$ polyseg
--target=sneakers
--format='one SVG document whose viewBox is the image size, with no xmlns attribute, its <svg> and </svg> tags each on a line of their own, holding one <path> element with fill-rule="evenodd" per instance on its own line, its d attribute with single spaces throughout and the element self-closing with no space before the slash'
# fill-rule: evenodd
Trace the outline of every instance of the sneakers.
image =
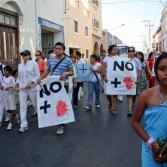
<svg viewBox="0 0 167 167">
<path fill-rule="evenodd" d="M 28 127 L 22 127 L 19 129 L 19 133 L 23 133 L 28 130 Z"/>
<path fill-rule="evenodd" d="M 83 107 L 88 111 L 93 109 L 92 108 L 88 106 Z"/>
<path fill-rule="evenodd" d="M 5 122 L 9 122 L 9 118 L 8 115 L 5 119 Z"/>
<path fill-rule="evenodd" d="M 6 130 L 10 131 L 8 130 L 12 130 L 12 123 L 9 123 L 6 129 Z"/>
<path fill-rule="evenodd" d="M 65 134 L 64 133 L 64 127 L 65 126 L 62 125 L 58 126 L 56 134 L 59 135 Z"/>
<path fill-rule="evenodd" d="M 119 102 L 123 102 L 123 96 L 122 95 L 118 95 L 117 98 L 119 101 Z"/>
<path fill-rule="evenodd" d="M 128 117 L 132 117 L 133 113 L 132 111 L 128 111 L 127 116 Z"/>
<path fill-rule="evenodd" d="M 96 108 L 99 109 L 100 109 L 101 106 L 100 105 L 96 105 Z"/>
</svg>

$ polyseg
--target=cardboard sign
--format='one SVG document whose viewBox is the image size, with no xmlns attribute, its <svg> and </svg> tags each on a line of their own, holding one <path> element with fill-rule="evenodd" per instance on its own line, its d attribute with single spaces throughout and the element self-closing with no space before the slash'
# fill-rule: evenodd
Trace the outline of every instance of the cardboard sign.
<svg viewBox="0 0 167 167">
<path fill-rule="evenodd" d="M 79 82 L 88 81 L 90 80 L 91 66 L 90 64 L 77 64 L 77 79 Z"/>
<path fill-rule="evenodd" d="M 108 60 L 107 65 L 107 77 L 108 81 L 106 84 L 106 94 L 109 95 L 136 95 L 136 87 L 137 75 L 135 65 L 135 63 L 128 58 L 116 56 Z"/>
<path fill-rule="evenodd" d="M 39 84 L 38 86 L 37 97 L 37 101 L 38 109 L 37 107 L 38 113 L 38 124 L 39 128 L 47 127 L 56 125 L 69 123 L 75 121 L 74 115 L 72 107 L 71 102 L 67 93 L 63 85 L 64 85 L 64 83 L 60 81 L 58 77 L 56 78 L 55 76 L 51 76 L 42 81 L 42 82 L 39 87 Z"/>
</svg>

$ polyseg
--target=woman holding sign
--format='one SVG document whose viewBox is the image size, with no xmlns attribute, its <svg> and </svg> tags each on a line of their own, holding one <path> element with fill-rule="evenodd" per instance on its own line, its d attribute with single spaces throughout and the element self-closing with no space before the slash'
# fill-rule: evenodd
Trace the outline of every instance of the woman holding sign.
<svg viewBox="0 0 167 167">
<path fill-rule="evenodd" d="M 138 84 L 141 76 L 141 63 L 139 59 L 135 57 L 135 48 L 133 47 L 129 47 L 128 50 L 128 56 L 130 59 L 130 60 L 134 62 L 136 70 L 137 80 L 136 84 Z M 128 95 L 128 110 L 127 117 L 131 117 L 133 114 L 134 109 L 136 100 L 136 95 Z"/>
<path fill-rule="evenodd" d="M 108 60 L 112 58 L 114 56 L 118 56 L 118 52 L 117 47 L 116 45 L 111 45 L 110 47 L 109 45 L 108 52 L 109 55 L 106 57 L 105 58 L 103 61 L 104 78 L 105 82 L 108 82 L 107 77 L 107 70 L 108 62 L 109 62 Z M 109 102 L 109 106 L 108 107 L 110 112 L 111 110 L 113 115 L 117 115 L 116 102 L 117 104 L 117 96 L 106 95 L 107 98 Z"/>
<path fill-rule="evenodd" d="M 167 53 L 163 53 L 160 57 L 158 57 L 155 63 L 155 74 L 159 85 L 152 88 L 146 90 L 140 95 L 137 107 L 136 108 L 132 121 L 132 127 L 141 138 L 143 140 L 142 147 L 142 167 L 167 167 L 167 122 L 166 124 L 167 118 Z M 143 115 L 144 117 L 144 129 L 140 123 L 142 119 Z"/>
</svg>

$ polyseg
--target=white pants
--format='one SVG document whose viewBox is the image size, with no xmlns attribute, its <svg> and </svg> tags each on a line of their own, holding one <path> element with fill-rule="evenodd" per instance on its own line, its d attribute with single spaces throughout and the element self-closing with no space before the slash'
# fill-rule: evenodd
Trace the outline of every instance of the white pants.
<svg viewBox="0 0 167 167">
<path fill-rule="evenodd" d="M 4 94 L 3 96 L 2 91 L 0 91 L 0 122 L 2 122 L 3 115 L 5 115 L 5 117 L 8 121 L 9 117 L 9 113 L 6 112 L 5 109 Z"/>
<path fill-rule="evenodd" d="M 0 91 L 0 122 L 2 122 L 2 121 L 4 110 L 5 105 L 4 104 L 4 99 L 2 93 L 2 91 Z"/>
<path fill-rule="evenodd" d="M 23 129 L 23 127 L 27 127 L 28 126 L 27 119 L 27 97 L 29 97 L 31 101 L 35 111 L 37 111 L 37 89 L 35 88 L 31 89 L 21 89 L 19 92 L 20 108 L 20 113 L 21 125 L 20 125 Z"/>
</svg>

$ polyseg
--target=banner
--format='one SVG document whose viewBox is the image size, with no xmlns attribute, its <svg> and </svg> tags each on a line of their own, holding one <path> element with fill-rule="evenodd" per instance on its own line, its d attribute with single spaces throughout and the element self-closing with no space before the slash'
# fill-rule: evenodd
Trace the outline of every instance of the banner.
<svg viewBox="0 0 167 167">
<path fill-rule="evenodd" d="M 79 82 L 88 81 L 90 80 L 91 66 L 90 64 L 77 64 L 77 79 Z"/>
<path fill-rule="evenodd" d="M 43 80 L 39 87 L 39 85 L 38 84 L 37 98 L 37 102 L 38 120 L 38 124 L 39 128 L 47 127 L 56 125 L 69 123 L 75 121 L 74 115 L 72 107 L 71 102 L 67 93 L 63 85 L 63 82 L 59 81 L 59 78 L 54 76 L 55 77 L 51 76 Z"/>
<path fill-rule="evenodd" d="M 136 95 L 136 88 L 137 74 L 134 61 L 132 61 L 128 58 L 116 56 L 109 59 L 108 58 L 107 67 L 107 78 L 108 82 L 106 84 L 106 94 L 109 95 Z"/>
</svg>

